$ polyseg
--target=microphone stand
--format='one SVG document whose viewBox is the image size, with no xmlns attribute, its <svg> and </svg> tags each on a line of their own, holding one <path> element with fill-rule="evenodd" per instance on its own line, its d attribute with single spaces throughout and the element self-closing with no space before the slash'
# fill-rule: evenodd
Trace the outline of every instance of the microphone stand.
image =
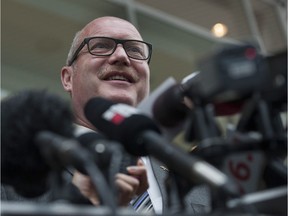
<svg viewBox="0 0 288 216">
<path fill-rule="evenodd" d="M 184 200 L 185 197 L 191 189 L 193 187 L 183 178 L 182 178 L 173 171 L 169 169 L 169 173 L 165 181 L 165 187 L 167 194 L 168 199 L 167 200 L 168 211 L 171 215 L 176 214 L 181 214 L 179 213 L 185 214 L 187 209 L 186 208 Z"/>
<path fill-rule="evenodd" d="M 190 112 L 190 120 L 186 129 L 185 134 L 185 141 L 195 141 L 199 143 L 195 150 L 204 148 L 208 146 L 212 146 L 217 145 L 217 142 L 219 142 L 219 137 L 221 136 L 221 132 L 215 120 L 213 105 L 208 103 L 204 103 L 201 99 L 197 98 L 193 98 L 193 107 Z M 213 190 L 210 186 L 211 198 L 211 210 L 220 209 L 225 208 L 227 199 L 229 198 L 227 194 L 223 193 L 223 191 L 219 191 Z M 222 163 L 222 160 L 219 160 L 212 164 L 217 167 L 220 167 Z M 190 153 L 193 154 L 193 152 Z M 202 155 L 197 155 L 200 156 Z"/>
<path fill-rule="evenodd" d="M 259 213 L 267 213 L 267 209 L 271 208 L 275 211 L 281 212 L 281 215 L 287 214 L 287 209 L 279 206 L 275 208 L 278 205 L 274 202 L 281 203 L 287 203 L 287 193 L 280 196 L 268 196 L 263 204 L 259 205 L 256 201 L 249 199 L 245 203 L 245 197 L 257 196 L 253 194 L 262 193 L 276 194 L 280 187 L 283 192 L 285 192 L 284 187 L 287 191 L 287 167 L 285 164 L 284 160 L 287 155 L 287 135 L 283 124 L 280 115 L 281 110 L 279 104 L 284 103 L 281 101 L 276 101 L 276 104 L 269 100 L 265 99 L 265 95 L 261 94 L 261 92 L 255 92 L 245 105 L 241 114 L 241 117 L 236 127 L 236 131 L 243 134 L 251 131 L 258 132 L 262 136 L 258 143 L 256 143 L 256 147 L 265 153 L 266 160 L 265 169 L 262 177 L 265 183 L 265 189 L 258 192 L 245 195 L 239 199 L 244 203 L 235 205 L 239 208 L 243 209 L 252 208 Z M 236 200 L 231 200 L 231 202 L 235 202 Z"/>
<path fill-rule="evenodd" d="M 287 168 L 281 160 L 286 156 L 287 148 L 287 137 L 280 115 L 280 111 L 278 107 L 274 107 L 273 103 L 269 103 L 269 101 L 265 100 L 261 93 L 255 93 L 251 99 L 244 108 L 242 115 L 239 122 L 237 126 L 237 130 L 241 132 L 245 132 L 249 130 L 257 131 L 261 133 L 263 137 L 263 149 L 266 150 L 266 156 L 268 159 L 268 161 L 264 175 L 265 180 L 271 178 L 271 171 L 273 174 L 273 180 L 277 179 L 278 183 L 273 182 L 271 186 L 287 184 Z"/>
<path fill-rule="evenodd" d="M 214 116 L 213 106 L 210 104 L 195 103 L 193 108 L 191 109 L 189 117 L 191 119 L 189 120 L 187 129 L 185 132 L 185 140 L 188 141 L 197 141 L 201 142 L 201 145 L 205 144 L 205 141 L 207 141 L 211 140 L 211 138 L 219 137 L 221 134 L 220 130 L 215 121 Z"/>
<path fill-rule="evenodd" d="M 214 119 L 213 109 L 212 105 L 200 102 L 195 104 L 193 108 L 190 112 L 190 117 L 191 121 L 188 122 L 188 127 L 185 134 L 185 139 L 188 141 L 196 140 L 204 142 L 207 141 L 212 140 L 211 138 L 219 137 L 220 131 Z M 168 201 L 167 205 L 169 209 L 169 212 L 176 213 L 185 213 L 186 210 L 184 198 L 188 193 L 195 185 L 178 175 L 168 167 L 169 171 L 170 170 L 166 180 L 165 185 L 168 197 Z M 210 200 L 215 200 L 212 204 L 215 208 L 224 206 L 225 199 L 219 200 L 217 204 L 216 202 L 221 193 L 222 195 L 224 191 L 218 192 L 213 194 L 214 199 Z M 194 98 L 192 102 L 196 101 Z"/>
</svg>

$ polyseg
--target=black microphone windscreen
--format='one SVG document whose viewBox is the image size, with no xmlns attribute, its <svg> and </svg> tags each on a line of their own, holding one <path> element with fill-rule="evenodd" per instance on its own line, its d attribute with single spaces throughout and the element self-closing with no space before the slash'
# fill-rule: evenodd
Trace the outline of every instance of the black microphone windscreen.
<svg viewBox="0 0 288 216">
<path fill-rule="evenodd" d="M 107 176 L 107 172 L 110 166 L 119 167 L 118 172 L 128 174 L 127 169 L 126 171 L 127 166 L 132 166 L 137 164 L 137 162 L 138 158 L 134 156 L 129 154 L 125 151 L 124 150 L 121 144 L 116 141 L 112 140 L 105 136 L 99 133 L 93 132 L 89 132 L 83 134 L 78 137 L 77 138 L 77 139 L 81 145 L 89 149 L 91 151 L 94 156 L 95 162 L 104 174 L 105 175 Z M 114 153 L 117 153 L 117 155 L 121 154 L 121 159 L 120 164 L 110 164 Z"/>
<path fill-rule="evenodd" d="M 189 110 L 187 106 L 184 103 L 184 93 L 181 85 L 177 84 L 173 86 L 172 86 L 158 97 L 154 104 L 152 108 L 153 118 L 164 127 L 172 127 L 176 126 L 183 121 L 186 117 Z"/>
<path fill-rule="evenodd" d="M 81 145 L 82 146 L 89 150 L 88 151 L 92 153 L 95 164 L 99 167 L 102 172 L 108 170 L 109 168 L 111 157 L 111 153 L 108 145 L 109 145 L 107 138 L 103 135 L 95 132 L 90 132 L 82 134 L 81 135 L 77 137 L 77 139 Z"/>
<path fill-rule="evenodd" d="M 42 157 L 40 152 L 34 141 L 35 135 L 42 130 L 47 130 L 68 137 L 73 137 L 73 126 L 72 122 L 73 116 L 67 103 L 57 96 L 49 93 L 44 90 L 31 90 L 22 91 L 3 99 L 1 103 L 1 183 L 8 184 L 15 188 L 16 192 L 25 197 L 36 197 L 47 191 L 47 178 L 50 168 Z"/>
<path fill-rule="evenodd" d="M 93 132 L 86 132 L 88 133 L 81 134 L 81 135 L 77 137 L 77 139 L 81 145 L 87 148 L 91 148 L 89 147 L 95 142 L 100 141 L 98 140 L 103 140 L 108 139 L 105 136 L 99 133 Z"/>
<path fill-rule="evenodd" d="M 156 124 L 150 119 L 146 115 L 140 114 L 138 110 L 130 106 L 123 104 L 115 104 L 112 102 L 103 98 L 98 97 L 90 99 L 85 106 L 84 112 L 87 119 L 100 131 L 110 138 L 118 141 L 125 145 L 125 148 L 130 154 L 138 156 L 147 155 L 147 153 L 144 146 L 139 146 L 141 142 L 136 142 L 139 137 L 140 133 L 146 130 L 151 130 L 160 133 L 160 131 Z"/>
</svg>

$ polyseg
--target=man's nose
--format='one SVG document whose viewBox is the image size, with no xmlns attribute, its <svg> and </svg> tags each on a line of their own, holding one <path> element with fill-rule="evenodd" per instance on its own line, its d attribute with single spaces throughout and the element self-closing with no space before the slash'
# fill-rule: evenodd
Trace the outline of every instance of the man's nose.
<svg viewBox="0 0 288 216">
<path fill-rule="evenodd" d="M 115 62 L 120 62 L 126 64 L 130 64 L 130 60 L 123 46 L 124 45 L 118 44 L 114 52 L 110 57 L 109 59 L 111 63 L 115 64 Z"/>
</svg>

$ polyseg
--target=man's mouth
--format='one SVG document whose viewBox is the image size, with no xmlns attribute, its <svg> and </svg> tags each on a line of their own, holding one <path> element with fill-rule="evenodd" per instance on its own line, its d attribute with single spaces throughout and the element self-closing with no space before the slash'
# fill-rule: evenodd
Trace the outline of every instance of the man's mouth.
<svg viewBox="0 0 288 216">
<path fill-rule="evenodd" d="M 133 77 L 128 74 L 120 73 L 109 73 L 111 74 L 106 74 L 108 75 L 104 76 L 103 80 L 110 81 L 122 81 L 126 82 L 133 83 L 135 82 L 133 78 Z"/>
</svg>

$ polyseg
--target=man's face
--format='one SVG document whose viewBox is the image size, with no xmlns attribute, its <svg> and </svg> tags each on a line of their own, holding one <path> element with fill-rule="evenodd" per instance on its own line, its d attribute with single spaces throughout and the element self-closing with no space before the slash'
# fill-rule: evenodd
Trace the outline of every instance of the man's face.
<svg viewBox="0 0 288 216">
<path fill-rule="evenodd" d="M 73 65 L 68 68 L 71 70 L 71 77 L 70 84 L 68 88 L 63 84 L 65 89 L 71 93 L 73 107 L 75 112 L 82 112 L 75 115 L 82 115 L 83 109 L 88 100 L 93 97 L 100 96 L 113 101 L 124 103 L 135 106 L 149 94 L 150 71 L 146 60 L 137 60 L 129 58 L 126 53 L 121 44 L 118 45 L 114 53 L 110 56 L 94 56 L 89 53 L 86 44 L 82 49 Z M 102 36 L 120 39 L 129 39 L 142 40 L 142 39 L 135 27 L 128 22 L 116 19 L 104 19 L 96 21 L 90 25 L 85 32 L 84 37 Z M 63 75 L 63 68 L 62 70 L 62 77 Z"/>
</svg>

